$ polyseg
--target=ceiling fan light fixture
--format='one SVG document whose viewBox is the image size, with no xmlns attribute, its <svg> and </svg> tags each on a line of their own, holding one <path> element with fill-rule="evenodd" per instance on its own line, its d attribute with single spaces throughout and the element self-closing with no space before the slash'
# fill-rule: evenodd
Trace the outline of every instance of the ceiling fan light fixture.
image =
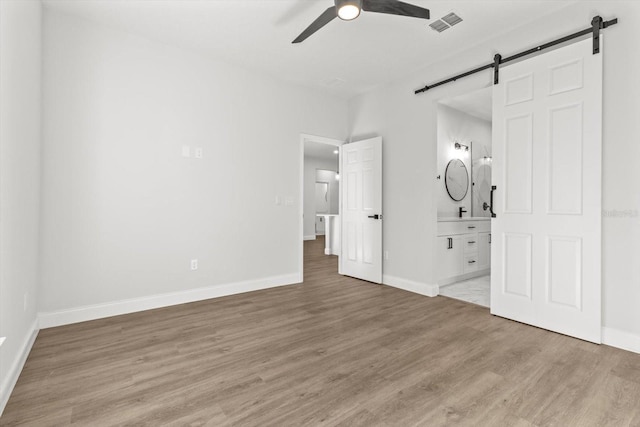
<svg viewBox="0 0 640 427">
<path fill-rule="evenodd" d="M 361 11 L 361 1 L 357 0 L 335 0 L 336 6 L 337 14 L 340 19 L 348 21 L 354 19 L 358 17 Z"/>
</svg>

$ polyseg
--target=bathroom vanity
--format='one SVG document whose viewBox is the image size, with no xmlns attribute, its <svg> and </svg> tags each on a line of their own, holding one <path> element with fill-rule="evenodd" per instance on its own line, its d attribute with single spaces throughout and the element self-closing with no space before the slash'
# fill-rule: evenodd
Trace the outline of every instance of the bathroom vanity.
<svg viewBox="0 0 640 427">
<path fill-rule="evenodd" d="M 437 230 L 437 252 L 438 285 L 444 285 L 478 276 L 489 274 L 490 268 L 491 223 L 489 218 L 484 217 L 466 218 L 439 218 Z"/>
</svg>

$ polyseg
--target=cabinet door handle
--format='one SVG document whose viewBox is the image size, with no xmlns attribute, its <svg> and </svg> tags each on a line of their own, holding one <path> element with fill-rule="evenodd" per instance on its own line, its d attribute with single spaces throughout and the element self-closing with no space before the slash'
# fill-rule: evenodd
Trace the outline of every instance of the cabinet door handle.
<svg viewBox="0 0 640 427">
<path fill-rule="evenodd" d="M 476 262 L 475 260 L 472 260 L 467 262 L 470 264 L 472 264 Z"/>
<path fill-rule="evenodd" d="M 451 243 L 453 243 L 452 238 L 448 238 L 448 248 L 446 249 L 451 249 L 453 248 L 453 244 Z"/>
<path fill-rule="evenodd" d="M 470 229 L 474 229 L 477 227 L 473 226 L 469 226 L 466 228 Z"/>
<path fill-rule="evenodd" d="M 490 232 L 488 236 L 489 242 L 487 243 L 491 244 L 491 234 Z"/>
<path fill-rule="evenodd" d="M 494 185 L 491 187 L 490 194 L 490 200 L 489 209 L 491 217 L 492 218 L 496 218 L 496 214 L 493 211 L 493 198 L 494 192 L 497 188 L 498 187 Z"/>
<path fill-rule="evenodd" d="M 475 241 L 469 241 L 468 244 L 474 244 L 477 242 Z"/>
</svg>

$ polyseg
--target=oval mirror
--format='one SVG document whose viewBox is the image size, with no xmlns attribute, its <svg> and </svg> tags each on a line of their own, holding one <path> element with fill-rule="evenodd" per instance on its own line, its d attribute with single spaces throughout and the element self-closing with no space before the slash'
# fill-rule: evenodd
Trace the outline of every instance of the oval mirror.
<svg viewBox="0 0 640 427">
<path fill-rule="evenodd" d="M 459 201 L 463 200 L 467 193 L 469 185 L 469 179 L 467 169 L 464 163 L 459 159 L 452 159 L 447 165 L 445 173 L 445 186 L 450 197 L 455 201 Z"/>
</svg>

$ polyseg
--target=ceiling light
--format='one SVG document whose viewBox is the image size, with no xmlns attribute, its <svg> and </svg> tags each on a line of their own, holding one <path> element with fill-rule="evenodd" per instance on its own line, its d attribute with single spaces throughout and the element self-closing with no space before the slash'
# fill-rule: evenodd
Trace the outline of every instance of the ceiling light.
<svg viewBox="0 0 640 427">
<path fill-rule="evenodd" d="M 352 20 L 358 17 L 360 13 L 361 9 L 361 0 L 335 0 L 338 17 L 344 20 Z"/>
</svg>

